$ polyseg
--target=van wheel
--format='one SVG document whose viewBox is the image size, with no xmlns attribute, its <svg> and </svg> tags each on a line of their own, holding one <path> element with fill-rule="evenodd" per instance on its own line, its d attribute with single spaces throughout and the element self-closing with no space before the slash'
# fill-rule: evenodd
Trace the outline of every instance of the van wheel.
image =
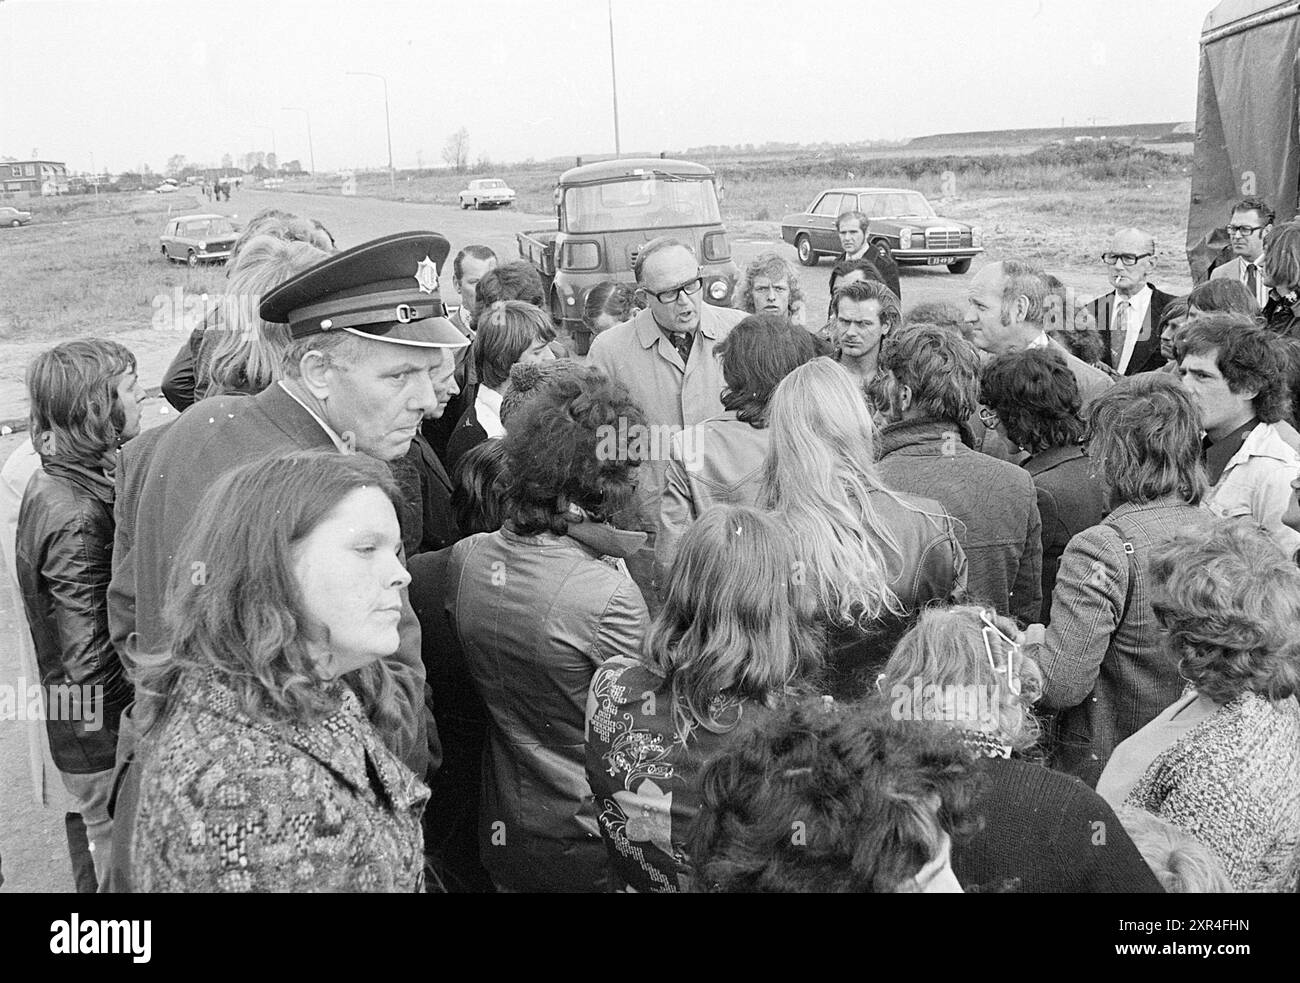
<svg viewBox="0 0 1300 983">
<path fill-rule="evenodd" d="M 947 265 L 947 267 L 950 272 L 958 275 L 967 273 L 971 265 L 971 258 L 966 258 Z"/>
<path fill-rule="evenodd" d="M 469 206 L 462 198 L 460 201 L 460 206 L 462 210 L 468 210 Z"/>
<path fill-rule="evenodd" d="M 187 257 L 187 263 L 189 267 L 196 268 L 199 262 L 198 257 L 194 250 L 189 250 Z"/>
<path fill-rule="evenodd" d="M 802 234 L 797 237 L 795 244 L 800 263 L 805 266 L 811 267 L 817 265 L 819 261 L 819 255 L 812 249 L 810 238 L 806 235 Z"/>
</svg>

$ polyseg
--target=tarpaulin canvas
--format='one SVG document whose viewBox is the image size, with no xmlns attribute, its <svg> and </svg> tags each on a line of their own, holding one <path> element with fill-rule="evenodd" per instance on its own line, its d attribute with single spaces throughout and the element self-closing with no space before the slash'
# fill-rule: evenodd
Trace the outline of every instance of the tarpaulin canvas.
<svg viewBox="0 0 1300 983">
<path fill-rule="evenodd" d="M 1300 88 L 1300 2 L 1277 3 L 1273 0 L 1224 0 L 1207 16 L 1201 39 L 1195 154 L 1193 165 L 1187 243 L 1188 260 L 1194 282 L 1201 282 L 1227 241 L 1225 230 L 1233 203 L 1248 195 L 1259 195 L 1275 208 L 1278 223 L 1296 216 L 1300 179 L 1300 116 L 1297 112 L 1297 93 Z"/>
</svg>

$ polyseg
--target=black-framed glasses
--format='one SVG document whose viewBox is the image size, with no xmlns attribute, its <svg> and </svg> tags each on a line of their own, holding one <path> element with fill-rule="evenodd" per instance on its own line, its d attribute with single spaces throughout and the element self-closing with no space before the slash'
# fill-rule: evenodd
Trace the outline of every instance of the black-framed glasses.
<svg viewBox="0 0 1300 983">
<path fill-rule="evenodd" d="M 1104 264 L 1111 267 L 1117 259 L 1126 267 L 1130 267 L 1135 266 L 1138 261 L 1142 259 L 1154 256 L 1154 253 L 1135 254 L 1106 252 L 1102 254 L 1101 258 Z"/>
<path fill-rule="evenodd" d="M 678 286 L 661 291 L 647 291 L 661 303 L 668 304 L 676 302 L 680 295 L 684 293 L 688 296 L 692 296 L 703 290 L 703 278 L 697 275 L 694 279 Z"/>
<path fill-rule="evenodd" d="M 1226 227 L 1226 231 L 1230 237 L 1248 237 L 1263 230 L 1267 226 L 1259 226 L 1231 225 Z"/>
</svg>

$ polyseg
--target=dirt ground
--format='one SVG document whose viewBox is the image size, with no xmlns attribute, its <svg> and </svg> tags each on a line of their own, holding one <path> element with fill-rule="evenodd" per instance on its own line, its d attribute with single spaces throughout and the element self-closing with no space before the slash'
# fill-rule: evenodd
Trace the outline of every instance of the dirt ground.
<svg viewBox="0 0 1300 983">
<path fill-rule="evenodd" d="M 1182 253 L 1187 202 L 1186 181 L 1170 181 L 1154 188 L 991 194 L 934 202 L 940 214 L 978 221 L 987 233 L 987 254 L 975 263 L 1015 256 L 1038 260 L 1086 299 L 1109 290 L 1099 257 L 1113 229 L 1131 224 L 1147 228 L 1156 236 L 1164 262 L 1155 279 L 1163 289 L 1180 294 L 1191 287 Z M 340 247 L 348 247 L 387 233 L 420 228 L 440 231 L 457 248 L 472 241 L 489 245 L 502 257 L 516 257 L 516 231 L 548 227 L 554 217 L 513 211 L 465 212 L 450 206 L 247 190 L 220 204 L 204 202 L 194 211 L 212 211 L 245 220 L 263 207 L 282 208 L 319 219 L 332 231 Z M 4 858 L 5 891 L 65 891 L 71 888 L 61 817 L 32 805 L 26 770 L 26 741 L 22 723 L 0 720 L 0 855 Z M 137 357 L 142 382 L 155 391 L 185 333 L 154 325 L 153 298 L 173 292 L 185 273 L 167 265 L 155 251 L 163 220 L 136 223 L 131 217 L 135 245 L 121 257 L 127 275 L 155 288 L 139 291 L 134 307 L 85 323 L 85 335 L 107 334 L 126 345 Z M 31 356 L 68 335 L 32 337 L 0 339 L 0 462 L 26 437 L 10 430 L 27 416 L 22 374 Z M 734 259 L 742 267 L 764 250 L 775 250 L 796 265 L 811 313 L 826 310 L 829 260 L 814 268 L 797 267 L 793 247 L 781 242 L 779 222 L 747 222 L 730 225 Z M 942 300 L 964 305 L 970 275 L 956 276 L 941 268 L 904 267 L 901 276 L 904 310 L 920 301 Z M 4 598 L 0 596 L 0 683 L 12 683 L 17 675 L 14 640 L 18 625 Z M 47 239 L 68 233 L 36 224 L 0 238 L 0 270 L 5 270 L 6 252 L 39 250 Z M 171 418 L 171 409 L 157 396 L 145 405 L 145 427 L 158 426 Z M 84 274 L 75 265 L 42 273 L 52 292 Z M 96 235 L 105 218 L 85 219 L 86 235 Z M 441 280 L 445 299 L 455 301 L 449 271 Z M 13 283 L 0 274 L 0 302 Z M 203 289 L 218 276 L 203 276 Z"/>
</svg>

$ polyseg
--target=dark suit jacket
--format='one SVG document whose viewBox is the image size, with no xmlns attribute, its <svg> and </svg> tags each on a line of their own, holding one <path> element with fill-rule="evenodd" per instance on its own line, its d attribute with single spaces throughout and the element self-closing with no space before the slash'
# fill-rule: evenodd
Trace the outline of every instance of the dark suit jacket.
<svg viewBox="0 0 1300 983">
<path fill-rule="evenodd" d="M 147 522 L 135 524 L 133 541 L 116 560 L 109 596 L 110 632 L 118 652 L 129 659 L 128 637 L 137 632 L 139 652 L 164 652 L 170 639 L 162 618 L 162 607 L 176 550 L 206 491 L 217 478 L 235 468 L 262 457 L 311 449 L 333 450 L 334 444 L 316 421 L 277 384 L 256 396 L 219 396 L 197 403 L 167 428 L 146 460 L 149 471 L 141 483 L 135 515 L 149 517 Z M 401 648 L 369 673 L 370 682 L 355 681 L 364 690 L 378 672 L 391 676 L 404 728 L 393 748 L 421 778 L 428 767 L 430 750 L 437 747 L 436 731 L 426 719 L 425 684 L 418 623 L 403 591 L 404 609 L 400 626 Z M 140 476 L 121 475 L 122 484 L 131 485 Z"/>
<path fill-rule="evenodd" d="M 451 509 L 452 483 L 447 471 L 422 433 L 416 435 L 407 457 L 414 463 L 418 474 L 421 503 L 421 533 L 415 554 L 436 551 L 448 547 L 462 537 Z"/>
<path fill-rule="evenodd" d="M 901 302 L 901 290 L 898 266 L 888 249 L 873 245 L 868 247 L 862 258 L 874 264 L 881 275 L 885 283 Z M 847 260 L 847 254 L 840 254 L 839 261 Z"/>
<path fill-rule="evenodd" d="M 1165 306 L 1177 298 L 1160 290 L 1152 284 L 1152 296 L 1137 343 L 1124 375 L 1131 376 L 1143 372 L 1159 369 L 1167 361 L 1160 355 L 1159 332 L 1159 321 Z M 1117 369 L 1112 354 L 1112 339 L 1111 324 L 1117 302 L 1116 291 L 1112 291 L 1090 302 L 1088 308 L 1094 318 L 1103 343 L 1102 358 L 1107 365 Z"/>
<path fill-rule="evenodd" d="M 1023 464 L 1034 482 L 1042 525 L 1042 624 L 1050 623 L 1052 595 L 1062 554 L 1074 535 L 1100 523 L 1107 513 L 1103 491 L 1098 481 L 1091 476 L 1091 463 L 1080 446 L 1075 444 L 1048 449 L 1027 459 Z"/>
<path fill-rule="evenodd" d="M 444 458 L 448 471 L 454 471 L 459 458 L 469 450 L 488 439 L 485 429 L 477 420 L 475 406 L 472 401 L 464 411 L 456 426 L 448 443 Z"/>
</svg>

